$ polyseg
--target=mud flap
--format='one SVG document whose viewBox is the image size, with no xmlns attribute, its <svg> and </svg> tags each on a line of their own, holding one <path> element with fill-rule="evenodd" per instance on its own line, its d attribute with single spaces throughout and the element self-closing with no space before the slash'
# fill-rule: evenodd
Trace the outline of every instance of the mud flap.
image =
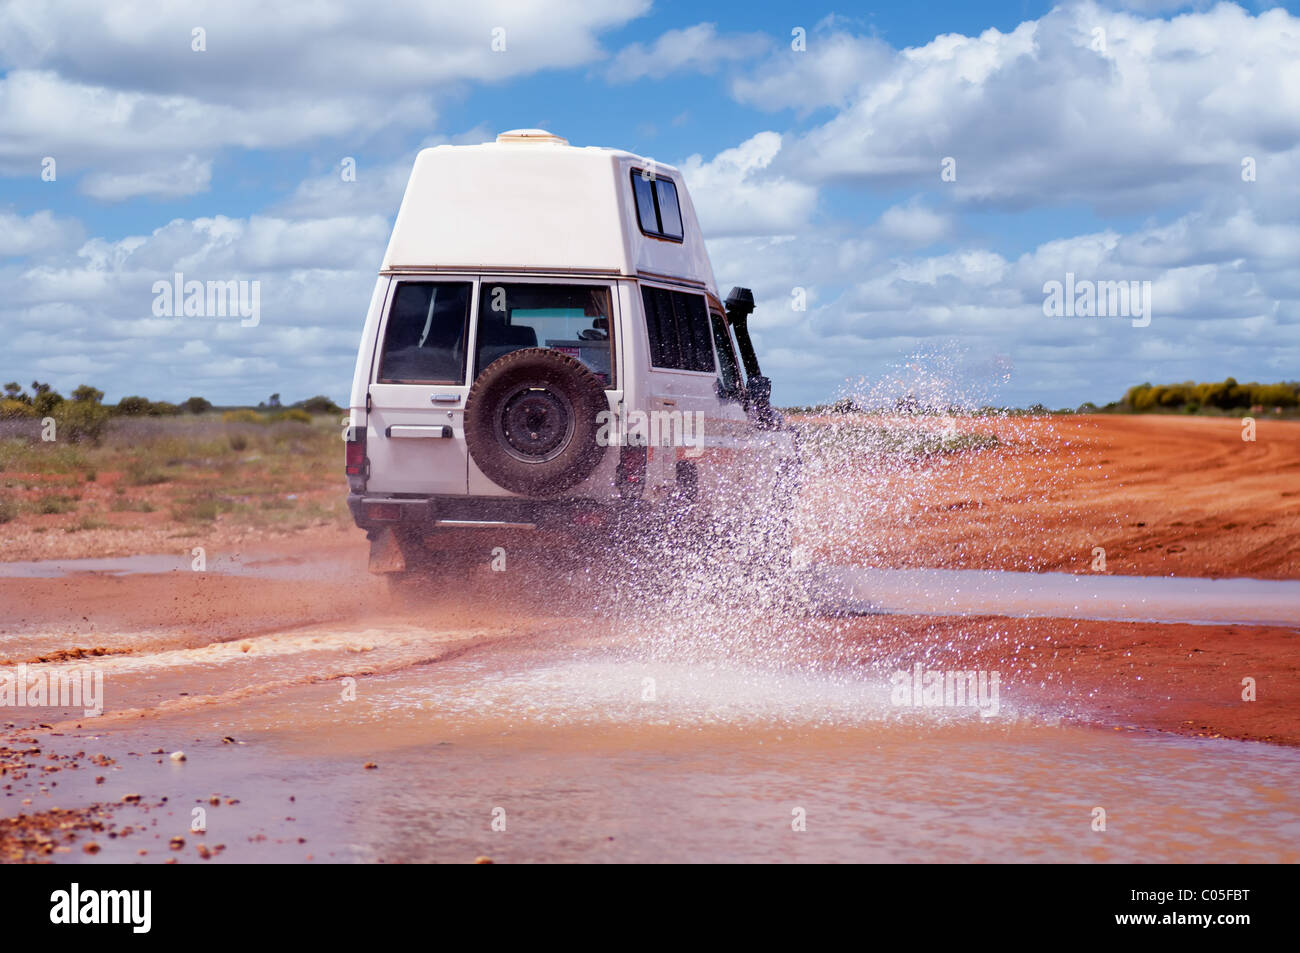
<svg viewBox="0 0 1300 953">
<path fill-rule="evenodd" d="M 406 570 L 406 563 L 403 553 L 393 530 L 386 526 L 375 531 L 371 539 L 368 570 L 372 573 L 382 574 L 402 572 Z"/>
</svg>

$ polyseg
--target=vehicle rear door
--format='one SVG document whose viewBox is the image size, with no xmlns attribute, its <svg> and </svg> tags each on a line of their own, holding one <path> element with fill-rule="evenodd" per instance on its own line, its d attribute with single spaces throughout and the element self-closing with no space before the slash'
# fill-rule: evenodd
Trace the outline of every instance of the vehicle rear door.
<svg viewBox="0 0 1300 953">
<path fill-rule="evenodd" d="M 367 454 L 371 462 L 368 491 L 464 495 L 468 485 L 468 458 L 464 437 L 463 414 L 468 391 L 467 376 L 470 315 L 475 307 L 476 283 L 471 277 L 401 278 L 392 283 L 371 376 Z"/>
</svg>

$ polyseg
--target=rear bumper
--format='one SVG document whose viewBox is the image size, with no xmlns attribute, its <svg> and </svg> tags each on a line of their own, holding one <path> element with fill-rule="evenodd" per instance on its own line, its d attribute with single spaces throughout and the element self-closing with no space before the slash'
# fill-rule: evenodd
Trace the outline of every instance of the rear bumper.
<svg viewBox="0 0 1300 953">
<path fill-rule="evenodd" d="M 397 496 L 379 493 L 349 493 L 347 500 L 349 509 L 357 525 L 369 533 L 384 529 L 426 534 L 442 530 L 562 530 L 585 526 L 596 528 L 615 525 L 623 520 L 643 516 L 648 504 L 638 500 L 614 500 L 604 503 L 587 500 L 535 500 L 523 498 L 455 497 L 423 497 Z"/>
</svg>

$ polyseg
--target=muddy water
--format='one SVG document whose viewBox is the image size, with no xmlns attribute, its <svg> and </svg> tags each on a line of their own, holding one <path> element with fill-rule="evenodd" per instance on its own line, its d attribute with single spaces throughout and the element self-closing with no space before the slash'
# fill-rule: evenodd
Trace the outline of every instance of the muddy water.
<svg viewBox="0 0 1300 953">
<path fill-rule="evenodd" d="M 866 569 L 846 567 L 820 567 L 809 571 L 821 601 L 849 611 L 939 614 L 987 614 L 1109 620 L 1300 626 L 1300 581 L 1235 578 L 1153 577 L 933 569 Z"/>
<path fill-rule="evenodd" d="M 64 772 L 61 789 L 35 800 L 62 804 L 142 790 L 168 798 L 139 820 L 144 832 L 106 844 L 97 860 L 162 858 L 172 834 L 227 845 L 219 860 L 465 861 L 487 854 L 500 861 L 1295 861 L 1300 860 L 1300 751 L 1241 743 L 1071 727 L 1068 711 L 1033 710 L 1005 702 L 992 718 L 971 709 L 911 709 L 892 705 L 888 680 L 877 674 L 801 670 L 694 658 L 687 664 L 579 637 L 564 627 L 515 640 L 480 639 L 442 660 L 357 679 L 355 699 L 345 698 L 345 682 L 305 682 L 324 669 L 321 654 L 283 652 L 274 661 L 281 688 L 224 701 L 203 698 L 142 719 L 108 717 L 51 740 L 57 749 L 106 751 L 119 761 L 104 785 L 91 784 L 90 772 Z M 167 686 L 219 683 L 219 674 L 178 658 L 153 664 L 151 679 L 164 670 Z M 207 811 L 205 834 L 188 832 L 195 805 Z M 181 765 L 149 751 L 186 750 Z M 212 794 L 239 799 L 238 805 L 206 806 Z M 1106 831 L 1093 831 L 1096 808 L 1105 810 Z"/>
<path fill-rule="evenodd" d="M 199 645 L 120 633 L 126 653 L 56 666 L 104 674 L 104 716 L 46 710 L 37 720 L 56 727 L 36 732 L 45 751 L 106 753 L 112 766 L 27 777 L 0 797 L 2 813 L 112 803 L 118 822 L 138 827 L 129 837 L 100 841 L 100 854 L 62 853 L 64 862 L 196 860 L 196 842 L 226 847 L 213 861 L 467 861 L 484 854 L 500 861 L 1300 861 L 1300 750 L 1258 744 L 1082 727 L 1073 708 L 1029 704 L 1008 689 L 993 708 L 899 705 L 890 671 L 829 661 L 815 650 L 835 634 L 835 622 L 800 613 L 739 614 L 705 600 L 605 615 L 605 604 L 558 599 L 530 611 L 476 594 L 456 624 L 448 607 L 383 608 L 360 622 L 300 625 Z M 1021 579 L 988 588 L 953 580 L 939 608 L 952 613 L 1026 605 Z M 874 577 L 870 599 L 906 609 L 906 577 Z M 1041 611 L 1084 604 L 1049 580 Z M 303 573 L 303 565 L 268 566 L 263 573 Z M 25 633 L 59 647 L 59 632 Z M 191 831 L 195 808 L 205 811 L 203 833 Z M 169 852 L 168 838 L 186 837 L 185 850 Z M 139 805 L 120 802 L 132 792 L 144 795 Z M 1229 617 L 1237 594 L 1220 603 Z"/>
</svg>

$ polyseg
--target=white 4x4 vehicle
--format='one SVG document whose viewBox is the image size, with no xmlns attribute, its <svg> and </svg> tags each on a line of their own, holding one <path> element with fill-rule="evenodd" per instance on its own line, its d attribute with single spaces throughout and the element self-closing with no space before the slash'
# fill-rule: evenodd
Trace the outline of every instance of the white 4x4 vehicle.
<svg viewBox="0 0 1300 953">
<path fill-rule="evenodd" d="M 562 537 L 568 529 L 660 528 L 685 521 L 731 533 L 763 520 L 766 540 L 788 550 L 783 533 L 769 530 L 788 521 L 797 473 L 795 435 L 769 407 L 770 382 L 761 375 L 746 325 L 754 299 L 739 287 L 722 303 L 691 201 L 679 170 L 616 149 L 577 148 L 543 130 L 518 130 L 477 146 L 438 146 L 418 153 L 365 320 L 351 394 L 346 459 L 350 510 L 371 541 L 371 570 L 382 572 L 420 571 L 441 551 L 486 557 L 504 537 Z"/>
</svg>

